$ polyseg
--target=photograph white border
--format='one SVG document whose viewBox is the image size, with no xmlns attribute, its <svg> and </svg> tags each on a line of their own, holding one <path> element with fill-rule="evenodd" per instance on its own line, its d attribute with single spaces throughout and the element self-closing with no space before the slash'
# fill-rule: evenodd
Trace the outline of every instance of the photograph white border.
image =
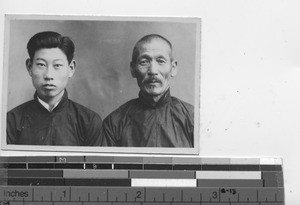
<svg viewBox="0 0 300 205">
<path fill-rule="evenodd" d="M 36 19 L 43 20 L 79 20 L 86 21 L 84 20 L 93 21 L 149 21 L 158 22 L 162 21 L 167 22 L 195 23 L 197 29 L 196 38 L 195 66 L 194 105 L 194 148 L 189 148 L 143 147 L 92 147 L 70 146 L 56 146 L 34 145 L 6 145 L 6 129 L 1 129 L 1 149 L 8 151 L 16 150 L 17 151 L 34 151 L 53 152 L 94 153 L 120 153 L 143 154 L 176 154 L 180 155 L 185 154 L 199 154 L 200 123 L 200 82 L 201 40 L 201 18 L 181 17 L 134 17 L 112 16 L 81 16 L 59 15 L 30 15 L 10 14 L 5 16 L 4 43 L 4 59 L 3 80 L 2 111 L 3 115 L 1 119 L 2 121 L 2 128 L 6 128 L 7 97 L 8 86 L 9 52 L 10 20 L 32 20 Z"/>
</svg>

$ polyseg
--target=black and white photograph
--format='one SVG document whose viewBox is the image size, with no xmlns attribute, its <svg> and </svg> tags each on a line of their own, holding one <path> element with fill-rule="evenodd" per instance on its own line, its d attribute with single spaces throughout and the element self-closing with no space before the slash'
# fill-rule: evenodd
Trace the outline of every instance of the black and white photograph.
<svg viewBox="0 0 300 205">
<path fill-rule="evenodd" d="M 7 113 L 6 118 L 2 118 L 2 125 L 7 129 L 2 131 L 2 150 L 24 150 L 55 151 L 153 153 L 165 153 L 194 154 L 198 153 L 199 146 L 200 90 L 200 60 L 201 18 L 124 17 L 78 16 L 24 15 L 5 15 L 5 44 L 4 73 L 3 112 Z"/>
</svg>

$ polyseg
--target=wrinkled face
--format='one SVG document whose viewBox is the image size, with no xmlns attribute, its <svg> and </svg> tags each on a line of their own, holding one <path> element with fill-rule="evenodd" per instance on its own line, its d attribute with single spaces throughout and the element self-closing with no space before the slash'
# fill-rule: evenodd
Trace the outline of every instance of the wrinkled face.
<svg viewBox="0 0 300 205">
<path fill-rule="evenodd" d="M 63 91 L 68 83 L 68 79 L 73 76 L 75 68 L 75 61 L 72 61 L 69 65 L 66 55 L 58 48 L 44 48 L 36 51 L 32 63 L 29 58 L 26 62 L 27 69 L 32 79 L 33 84 L 37 92 L 39 97 L 46 102 L 55 99 L 59 100 L 63 95 Z"/>
<path fill-rule="evenodd" d="M 131 62 L 131 73 L 133 77 L 137 79 L 138 86 L 143 93 L 152 96 L 157 96 L 161 95 L 168 89 L 170 85 L 170 81 L 171 77 L 175 76 L 177 71 L 177 62 L 171 59 L 171 50 L 168 44 L 164 41 L 160 39 L 152 39 L 151 41 L 143 44 L 139 46 L 139 53 L 136 62 Z"/>
</svg>

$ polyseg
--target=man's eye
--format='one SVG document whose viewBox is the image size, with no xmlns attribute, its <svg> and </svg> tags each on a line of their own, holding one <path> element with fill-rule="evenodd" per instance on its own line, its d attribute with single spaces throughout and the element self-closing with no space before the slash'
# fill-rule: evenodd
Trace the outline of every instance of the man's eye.
<svg viewBox="0 0 300 205">
<path fill-rule="evenodd" d="M 45 64 L 41 63 L 40 63 L 35 64 L 39 67 L 45 67 Z"/>
<path fill-rule="evenodd" d="M 54 67 L 56 68 L 60 68 L 64 65 L 60 64 L 55 64 Z"/>
<path fill-rule="evenodd" d="M 140 61 L 139 59 L 139 64 L 142 65 L 148 65 L 149 63 L 150 62 L 146 59 L 141 59 Z"/>
<path fill-rule="evenodd" d="M 157 61 L 159 64 L 163 64 L 167 62 L 163 59 L 157 59 Z"/>
</svg>

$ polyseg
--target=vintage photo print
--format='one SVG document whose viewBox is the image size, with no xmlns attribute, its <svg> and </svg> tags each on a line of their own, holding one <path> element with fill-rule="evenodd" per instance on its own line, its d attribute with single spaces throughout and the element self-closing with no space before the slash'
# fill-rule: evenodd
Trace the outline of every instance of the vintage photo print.
<svg viewBox="0 0 300 205">
<path fill-rule="evenodd" d="M 64 152 L 111 153 L 195 154 L 199 153 L 200 123 L 200 75 L 201 19 L 182 17 L 125 17 L 42 15 L 5 15 L 4 39 L 5 45 L 4 51 L 2 111 L 1 150 L 52 151 Z"/>
</svg>

